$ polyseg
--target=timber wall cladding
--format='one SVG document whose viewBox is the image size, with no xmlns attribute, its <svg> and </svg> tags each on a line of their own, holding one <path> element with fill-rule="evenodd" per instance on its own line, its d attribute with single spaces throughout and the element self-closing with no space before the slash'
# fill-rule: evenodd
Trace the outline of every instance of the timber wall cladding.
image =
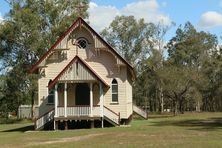
<svg viewBox="0 0 222 148">
<path fill-rule="evenodd" d="M 120 112 L 121 118 L 127 118 L 131 112 L 130 104 L 132 98 L 132 94 L 126 94 L 126 92 L 132 89 L 130 85 L 126 79 L 127 77 L 127 70 L 126 65 L 124 65 L 120 59 L 115 56 L 110 52 L 106 52 L 110 50 L 105 47 L 103 43 L 93 34 L 86 29 L 82 28 L 82 30 L 78 29 L 73 32 L 75 35 L 76 39 L 80 37 L 84 37 L 90 42 L 89 46 L 85 49 L 81 49 L 73 45 L 71 40 L 67 37 L 64 38 L 61 43 L 58 47 L 61 48 L 66 48 L 70 50 L 61 51 L 67 55 L 67 58 L 62 61 L 56 61 L 53 63 L 48 63 L 45 69 L 45 77 L 39 78 L 39 106 L 43 102 L 43 98 L 47 98 L 48 92 L 47 88 L 49 80 L 51 79 L 53 80 L 68 63 L 74 58 L 76 54 L 80 57 L 87 62 L 88 65 L 92 68 L 98 73 L 100 77 L 106 81 L 106 83 L 111 84 L 113 78 L 116 78 L 118 82 L 118 93 L 119 103 L 114 105 L 111 101 L 112 99 L 111 89 L 109 89 L 105 92 L 104 97 L 105 105 L 116 112 Z M 80 79 L 95 80 L 94 76 L 91 75 L 88 71 L 83 65 L 79 64 L 78 68 L 79 68 L 80 77 L 75 76 L 76 69 L 76 65 L 77 64 L 73 63 L 72 67 L 69 71 L 66 76 L 62 76 L 60 80 Z M 97 93 L 94 93 L 95 99 L 94 104 L 99 104 Z M 122 66 L 118 68 L 116 64 L 122 64 Z M 104 49 L 99 51 L 98 55 L 96 49 Z M 75 94 L 68 94 L 68 98 Z M 72 104 L 72 101 L 68 99 L 68 103 Z M 58 97 L 62 99 L 62 96 Z M 61 99 L 61 104 L 63 104 Z"/>
<path fill-rule="evenodd" d="M 69 81 L 74 80 L 82 80 L 91 81 L 95 81 L 96 79 L 86 67 L 79 62 L 78 61 L 74 63 L 69 68 L 65 74 L 63 74 L 61 78 L 58 79 L 62 81 L 69 80 L 67 81 L 71 80 Z"/>
</svg>

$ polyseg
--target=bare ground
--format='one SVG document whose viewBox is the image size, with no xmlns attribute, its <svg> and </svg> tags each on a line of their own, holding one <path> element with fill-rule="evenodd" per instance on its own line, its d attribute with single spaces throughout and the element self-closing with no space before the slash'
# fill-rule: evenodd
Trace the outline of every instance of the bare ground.
<svg viewBox="0 0 222 148">
<path fill-rule="evenodd" d="M 71 137 L 63 138 L 55 138 L 48 141 L 41 141 L 29 143 L 25 146 L 27 147 L 35 145 L 40 145 L 53 144 L 64 143 L 69 142 L 73 142 L 80 141 L 92 138 L 99 136 L 104 135 L 104 133 L 99 133 L 95 134 L 91 134 L 80 136 Z"/>
</svg>

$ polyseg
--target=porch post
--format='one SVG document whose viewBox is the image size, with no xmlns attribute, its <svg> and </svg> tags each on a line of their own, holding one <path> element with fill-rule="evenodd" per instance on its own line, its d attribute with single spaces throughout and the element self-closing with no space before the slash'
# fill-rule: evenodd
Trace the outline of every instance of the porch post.
<svg viewBox="0 0 222 148">
<path fill-rule="evenodd" d="M 58 94 L 57 87 L 58 89 L 58 84 L 55 84 L 55 88 L 54 93 L 55 97 L 54 95 L 55 103 L 54 101 L 55 107 L 55 117 L 58 117 L 57 111 L 58 101 Z"/>
<path fill-rule="evenodd" d="M 93 98 L 92 85 L 92 81 L 90 84 L 90 116 L 93 116 Z"/>
<path fill-rule="evenodd" d="M 67 82 L 65 82 L 64 85 L 64 113 L 65 115 L 63 116 L 67 117 Z"/>
<path fill-rule="evenodd" d="M 103 124 L 104 111 L 103 107 L 104 109 L 104 104 L 103 100 L 104 102 L 103 92 L 102 83 L 101 82 L 99 83 L 100 89 L 100 115 L 102 119 L 102 129 L 104 125 Z"/>
</svg>

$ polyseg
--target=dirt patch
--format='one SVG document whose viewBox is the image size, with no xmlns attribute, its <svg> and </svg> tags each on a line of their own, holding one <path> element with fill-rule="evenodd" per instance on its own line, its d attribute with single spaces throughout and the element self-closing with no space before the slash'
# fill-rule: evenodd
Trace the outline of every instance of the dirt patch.
<svg viewBox="0 0 222 148">
<path fill-rule="evenodd" d="M 91 134 L 80 136 L 71 137 L 63 138 L 55 138 L 48 141 L 41 141 L 29 143 L 27 146 L 39 145 L 54 144 L 60 143 L 73 142 L 84 140 L 98 136 L 104 135 L 104 133 L 99 133 L 95 134 Z"/>
</svg>

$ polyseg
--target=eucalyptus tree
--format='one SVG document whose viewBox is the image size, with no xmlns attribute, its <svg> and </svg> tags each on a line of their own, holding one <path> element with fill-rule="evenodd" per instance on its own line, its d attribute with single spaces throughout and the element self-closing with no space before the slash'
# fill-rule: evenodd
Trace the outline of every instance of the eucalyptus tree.
<svg viewBox="0 0 222 148">
<path fill-rule="evenodd" d="M 195 99 L 196 104 L 200 105 L 201 101 L 202 100 L 207 98 L 208 99 L 210 97 L 206 97 L 206 90 L 208 90 L 212 85 L 213 84 L 206 85 L 211 81 L 208 77 L 206 72 L 204 72 L 206 69 L 206 63 L 209 63 L 213 58 L 213 53 L 217 52 L 216 48 L 218 43 L 217 41 L 217 37 L 216 36 L 206 32 L 202 31 L 197 31 L 191 23 L 187 22 L 184 26 L 184 28 L 181 26 L 177 29 L 175 37 L 172 38 L 167 45 L 169 55 L 168 60 L 168 62 L 172 65 L 176 67 L 182 67 L 180 68 L 191 69 L 188 71 L 192 71 L 192 73 L 190 73 L 190 77 L 194 77 L 192 79 L 192 86 L 188 87 L 188 91 L 190 87 L 191 88 L 197 87 L 196 88 L 192 90 L 199 91 L 199 92 L 192 95 L 191 92 L 189 96 L 194 99 Z M 181 79 L 179 76 L 177 80 Z M 197 107 L 200 108 L 200 106 Z"/>
<path fill-rule="evenodd" d="M 129 62 L 133 65 L 136 66 L 140 61 L 148 56 L 151 48 L 154 46 L 152 41 L 152 37 L 154 32 L 154 24 L 150 23 L 146 23 L 143 19 L 135 20 L 137 19 L 133 16 L 117 16 L 111 23 L 109 27 L 104 29 L 101 33 L 101 34 L 105 39 L 108 42 Z"/>
</svg>

